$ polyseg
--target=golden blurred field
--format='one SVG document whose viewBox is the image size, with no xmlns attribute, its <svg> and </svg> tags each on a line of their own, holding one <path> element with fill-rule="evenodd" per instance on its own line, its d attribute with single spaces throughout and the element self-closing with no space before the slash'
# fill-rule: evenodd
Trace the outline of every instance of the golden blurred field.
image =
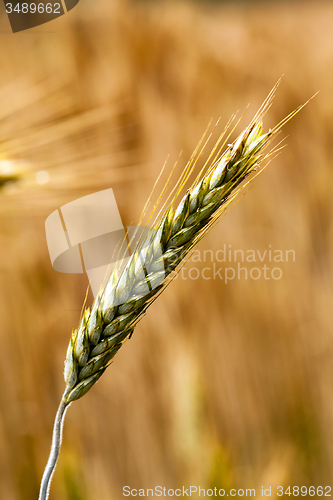
<svg viewBox="0 0 333 500">
<path fill-rule="evenodd" d="M 264 121 L 269 128 L 320 89 L 320 93 L 285 128 L 280 137 L 288 136 L 286 147 L 221 223 L 199 244 L 199 250 L 220 250 L 224 244 L 243 250 L 294 249 L 296 262 L 280 263 L 283 274 L 281 280 L 185 280 L 178 278 L 151 308 L 96 387 L 67 411 L 62 452 L 52 485 L 50 500 L 119 500 L 125 485 L 136 488 L 196 486 L 226 488 L 258 488 L 272 486 L 274 499 L 277 486 L 332 486 L 333 464 L 333 340 L 332 336 L 333 194 L 333 38 L 331 33 L 333 6 L 329 1 L 210 3 L 178 1 L 135 2 L 111 0 L 83 1 L 65 17 L 31 30 L 11 35 L 2 4 L 0 8 L 0 170 L 12 167 L 22 180 L 5 184 L 0 191 L 0 315 L 1 319 L 0 408 L 0 498 L 7 500 L 37 500 L 39 484 L 48 455 L 54 416 L 64 388 L 62 369 L 71 330 L 77 325 L 88 282 L 85 275 L 58 274 L 51 266 L 45 238 L 44 220 L 54 210 L 77 197 L 112 186 L 125 225 L 137 220 L 167 155 L 170 169 L 182 150 L 180 165 L 186 163 L 211 118 L 225 124 L 232 113 L 251 104 L 241 123 L 245 126 L 281 74 L 285 74 L 273 106 Z M 36 184 L 35 173 L 46 170 L 51 180 L 46 186 Z"/>
</svg>

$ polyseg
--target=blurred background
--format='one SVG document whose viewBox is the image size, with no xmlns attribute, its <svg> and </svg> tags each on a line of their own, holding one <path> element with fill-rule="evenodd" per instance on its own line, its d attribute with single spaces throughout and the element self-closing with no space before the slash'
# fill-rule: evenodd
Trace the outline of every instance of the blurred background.
<svg viewBox="0 0 333 500">
<path fill-rule="evenodd" d="M 274 104 L 264 121 L 269 128 L 320 89 L 320 93 L 282 130 L 288 146 L 261 175 L 232 211 L 200 243 L 197 249 L 218 251 L 225 244 L 241 250 L 295 250 L 295 262 L 279 262 L 283 275 L 280 280 L 185 280 L 178 278 L 154 304 L 97 385 L 68 411 L 61 455 L 51 488 L 50 500 L 119 500 L 124 484 L 134 488 L 197 486 L 224 488 L 258 488 L 272 486 L 272 497 L 276 497 L 276 486 L 330 486 L 333 472 L 333 340 L 332 336 L 333 192 L 333 49 L 331 1 L 178 1 L 82 0 L 74 10 L 49 24 L 13 35 L 2 4 L 0 8 L 0 282 L 1 351 L 0 376 L 0 498 L 8 500 L 37 500 L 39 484 L 49 451 L 53 421 L 64 388 L 63 363 L 72 328 L 76 328 L 87 287 L 87 276 L 56 273 L 50 263 L 44 229 L 46 216 L 64 204 L 86 194 L 112 187 L 125 225 L 137 220 L 166 157 L 170 169 L 182 150 L 180 165 L 184 166 L 211 118 L 221 118 L 220 131 L 233 112 L 249 107 L 238 130 L 247 124 L 280 75 L 285 74 Z M 213 264 L 195 263 L 199 269 Z"/>
</svg>

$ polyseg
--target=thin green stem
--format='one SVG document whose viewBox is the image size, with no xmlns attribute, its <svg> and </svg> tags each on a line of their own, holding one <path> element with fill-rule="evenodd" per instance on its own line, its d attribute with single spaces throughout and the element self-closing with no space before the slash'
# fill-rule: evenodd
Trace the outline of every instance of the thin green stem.
<svg viewBox="0 0 333 500">
<path fill-rule="evenodd" d="M 47 500 L 49 493 L 50 485 L 51 481 L 56 465 L 61 447 L 63 427 L 64 419 L 66 411 L 70 403 L 64 401 L 66 394 L 67 396 L 68 391 L 66 390 L 64 394 L 58 409 L 55 419 L 53 431 L 52 442 L 51 449 L 48 461 L 44 471 L 43 477 L 41 483 L 39 495 L 38 500 Z"/>
</svg>

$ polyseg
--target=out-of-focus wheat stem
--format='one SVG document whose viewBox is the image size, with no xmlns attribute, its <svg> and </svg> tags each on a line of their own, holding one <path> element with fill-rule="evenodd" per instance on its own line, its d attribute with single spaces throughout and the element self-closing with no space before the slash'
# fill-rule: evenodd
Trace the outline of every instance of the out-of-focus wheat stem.
<svg viewBox="0 0 333 500">
<path fill-rule="evenodd" d="M 68 392 L 66 388 L 55 418 L 53 431 L 52 444 L 50 453 L 48 461 L 42 478 L 38 500 L 44 500 L 48 499 L 51 480 L 55 469 L 59 454 L 61 445 L 64 420 L 66 411 L 70 404 L 64 400 Z"/>
</svg>

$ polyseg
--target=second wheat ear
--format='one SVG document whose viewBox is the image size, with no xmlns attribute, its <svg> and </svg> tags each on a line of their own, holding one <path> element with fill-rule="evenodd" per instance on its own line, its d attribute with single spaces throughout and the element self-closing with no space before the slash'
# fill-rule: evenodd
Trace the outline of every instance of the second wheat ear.
<svg viewBox="0 0 333 500">
<path fill-rule="evenodd" d="M 153 230 L 144 238 L 140 238 L 126 267 L 119 273 L 115 269 L 108 281 L 101 289 L 91 309 L 86 309 L 83 313 L 78 329 L 73 332 L 69 343 L 64 372 L 66 387 L 55 420 L 51 451 L 41 484 L 39 500 L 47 500 L 51 479 L 55 468 L 60 449 L 64 416 L 69 405 L 86 394 L 102 375 L 126 339 L 131 336 L 136 325 L 151 304 L 170 282 L 184 260 L 195 245 L 220 219 L 247 183 L 242 182 L 254 171 L 260 172 L 274 149 L 264 154 L 266 149 L 283 125 L 293 117 L 303 106 L 296 109 L 274 128 L 265 133 L 262 124 L 263 117 L 271 105 L 277 84 L 270 93 L 257 113 L 248 126 L 230 146 L 221 154 L 224 144 L 222 135 L 211 152 L 205 165 L 179 203 L 176 198 L 184 188 L 203 150 L 202 144 L 196 151 L 171 192 L 167 205 L 158 216 Z"/>
</svg>

